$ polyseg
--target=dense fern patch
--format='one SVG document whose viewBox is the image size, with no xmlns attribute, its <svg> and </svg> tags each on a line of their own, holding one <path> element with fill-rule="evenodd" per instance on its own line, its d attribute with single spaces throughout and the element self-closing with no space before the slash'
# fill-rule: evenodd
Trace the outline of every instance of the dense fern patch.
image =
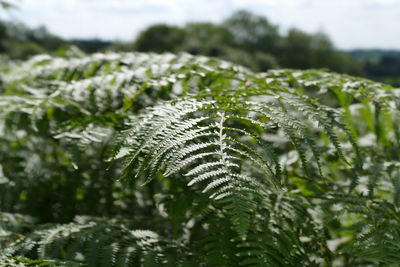
<svg viewBox="0 0 400 267">
<path fill-rule="evenodd" d="M 400 197 L 400 90 L 382 84 L 322 70 L 275 70 L 265 73 L 255 73 L 227 62 L 200 56 L 163 54 L 118 53 L 108 54 L 79 55 L 63 58 L 39 56 L 25 62 L 4 64 L 1 75 L 0 106 L 0 266 L 366 266 L 395 265 L 399 263 L 400 221 L 399 211 Z"/>
</svg>

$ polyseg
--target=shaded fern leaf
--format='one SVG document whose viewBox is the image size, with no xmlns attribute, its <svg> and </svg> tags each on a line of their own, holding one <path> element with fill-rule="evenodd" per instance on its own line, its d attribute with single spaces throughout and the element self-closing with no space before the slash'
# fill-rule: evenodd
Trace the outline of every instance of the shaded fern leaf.
<svg viewBox="0 0 400 267">
<path fill-rule="evenodd" d="M 171 255 L 166 256 L 166 251 L 178 247 L 172 243 L 167 242 L 161 238 L 154 232 L 146 230 L 131 230 L 122 224 L 112 220 L 94 220 L 60 225 L 43 227 L 34 231 L 12 248 L 12 254 L 17 255 L 34 255 L 39 259 L 48 259 L 48 258 L 75 262 L 90 266 L 135 266 L 138 264 L 150 264 L 150 266 L 172 264 L 169 260 Z"/>
<path fill-rule="evenodd" d="M 45 267 L 43 266 L 52 267 L 75 267 L 84 266 L 77 262 L 68 261 L 68 262 L 64 261 L 50 260 L 34 260 L 26 258 L 20 257 L 12 257 L 0 256 L 0 267 Z"/>
</svg>

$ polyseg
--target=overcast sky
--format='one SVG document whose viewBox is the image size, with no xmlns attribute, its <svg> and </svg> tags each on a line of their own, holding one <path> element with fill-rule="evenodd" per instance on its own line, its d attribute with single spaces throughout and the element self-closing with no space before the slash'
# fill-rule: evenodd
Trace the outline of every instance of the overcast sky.
<svg viewBox="0 0 400 267">
<path fill-rule="evenodd" d="M 400 0 L 18 0 L 19 10 L 12 12 L 12 16 L 32 26 L 45 25 L 51 32 L 67 38 L 90 38 L 95 37 L 112 40 L 131 40 L 143 29 L 150 24 L 161 22 L 182 25 L 187 22 L 200 21 L 220 22 L 237 9 L 246 9 L 267 17 L 273 23 L 279 25 L 282 31 L 291 27 L 295 27 L 310 32 L 323 31 L 329 35 L 337 47 L 342 49 L 359 48 L 385 48 L 400 49 Z"/>
</svg>

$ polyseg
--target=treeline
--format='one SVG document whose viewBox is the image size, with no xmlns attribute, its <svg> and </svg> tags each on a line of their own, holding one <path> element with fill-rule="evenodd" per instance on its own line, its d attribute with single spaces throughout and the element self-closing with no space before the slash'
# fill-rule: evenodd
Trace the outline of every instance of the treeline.
<svg viewBox="0 0 400 267">
<path fill-rule="evenodd" d="M 363 69 L 361 63 L 344 53 L 336 50 L 328 36 L 322 33 L 310 34 L 294 28 L 283 34 L 279 31 L 278 26 L 271 24 L 265 17 L 256 15 L 246 11 L 238 11 L 220 24 L 204 23 L 190 23 L 183 27 L 179 27 L 162 24 L 152 26 L 143 31 L 132 44 L 132 49 L 145 52 L 153 51 L 158 52 L 170 51 L 174 52 L 185 51 L 194 54 L 199 54 L 218 57 L 247 66 L 257 71 L 263 71 L 273 68 L 297 68 L 301 69 L 318 68 L 328 68 L 338 72 L 359 75 L 363 75 Z"/>
<path fill-rule="evenodd" d="M 24 60 L 34 55 L 45 53 L 61 55 L 68 51 L 72 45 L 87 53 L 99 52 L 107 49 L 113 42 L 97 39 L 75 40 L 66 40 L 51 33 L 43 26 L 35 28 L 31 28 L 24 24 L 19 22 L 0 21 L 0 54 L 11 59 Z"/>
<path fill-rule="evenodd" d="M 40 27 L 32 29 L 21 23 L 0 21 L 0 53 L 12 59 L 25 59 L 35 54 L 48 53 L 53 53 L 70 45 L 70 42 L 63 39 L 48 32 L 45 27 Z"/>
<path fill-rule="evenodd" d="M 295 28 L 290 29 L 283 33 L 278 26 L 270 23 L 266 17 L 257 15 L 246 11 L 239 11 L 220 23 L 189 23 L 183 26 L 160 24 L 153 25 L 142 31 L 135 40 L 128 42 L 113 42 L 95 39 L 81 40 L 65 40 L 50 33 L 43 27 L 32 29 L 20 23 L 0 22 L 0 53 L 4 54 L 13 59 L 25 59 L 33 54 L 43 53 L 64 54 L 72 44 L 87 53 L 102 51 L 117 51 L 166 52 L 186 52 L 196 55 L 203 55 L 216 57 L 244 65 L 256 71 L 264 71 L 275 68 L 294 68 L 298 69 L 325 68 L 338 72 L 367 77 L 375 80 L 387 82 L 400 87 L 400 52 L 392 51 L 360 50 L 346 52 L 337 50 L 328 36 L 323 33 L 310 34 Z"/>
<path fill-rule="evenodd" d="M 374 80 L 381 81 L 395 86 L 400 87 L 400 50 L 396 51 L 390 50 L 354 50 L 349 52 L 350 55 L 359 60 L 363 63 L 364 70 L 368 77 Z"/>
</svg>

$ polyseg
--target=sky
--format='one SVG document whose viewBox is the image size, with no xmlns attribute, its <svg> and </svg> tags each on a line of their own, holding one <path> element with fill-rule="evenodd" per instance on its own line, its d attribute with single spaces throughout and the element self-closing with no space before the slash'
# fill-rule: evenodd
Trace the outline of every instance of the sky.
<svg viewBox="0 0 400 267">
<path fill-rule="evenodd" d="M 321 31 L 329 35 L 337 48 L 342 49 L 367 48 L 400 49 L 400 0 L 15 0 L 20 8 L 9 15 L 31 26 L 45 25 L 51 32 L 66 38 L 100 38 L 110 40 L 132 40 L 142 30 L 155 23 L 167 23 L 177 25 L 183 25 L 188 22 L 220 22 L 239 9 L 245 9 L 267 17 L 271 23 L 278 25 L 283 32 L 291 27 L 295 27 L 310 33 Z"/>
</svg>

